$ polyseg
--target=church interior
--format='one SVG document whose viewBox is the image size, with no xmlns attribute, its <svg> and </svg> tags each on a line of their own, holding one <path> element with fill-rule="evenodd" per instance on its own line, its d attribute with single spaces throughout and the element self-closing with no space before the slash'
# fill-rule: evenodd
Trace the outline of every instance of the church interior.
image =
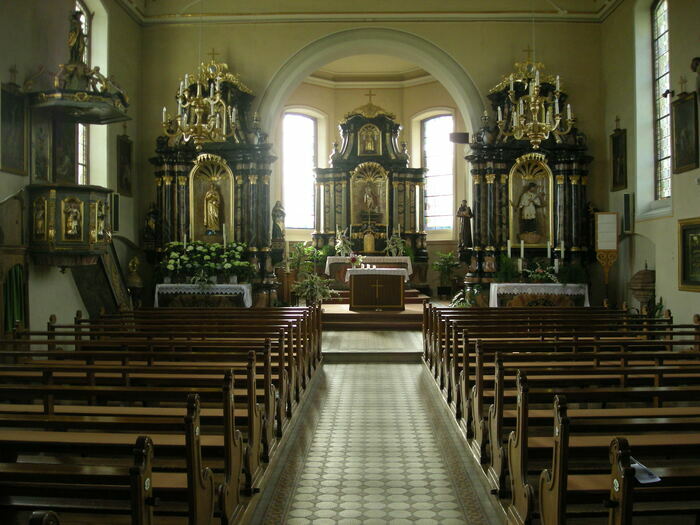
<svg viewBox="0 0 700 525">
<path fill-rule="evenodd" d="M 700 161 L 698 94 L 700 90 L 700 3 L 695 0 L 478 0 L 356 2 L 183 0 L 3 0 L 0 68 L 0 524 L 499 524 L 520 525 L 695 523 L 700 515 Z"/>
</svg>

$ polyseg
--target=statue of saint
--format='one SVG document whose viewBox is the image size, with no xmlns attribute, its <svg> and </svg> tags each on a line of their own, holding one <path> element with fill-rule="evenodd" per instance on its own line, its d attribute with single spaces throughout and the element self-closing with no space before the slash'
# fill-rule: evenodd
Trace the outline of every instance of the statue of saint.
<svg viewBox="0 0 700 525">
<path fill-rule="evenodd" d="M 34 233 L 36 238 L 41 238 L 45 237 L 46 230 L 45 211 L 45 202 L 43 199 L 39 199 L 35 204 L 34 227 Z"/>
<path fill-rule="evenodd" d="M 65 216 L 65 224 L 64 237 L 67 239 L 79 239 L 81 236 L 80 224 L 81 220 L 81 215 L 79 207 L 76 203 L 67 205 L 64 212 Z"/>
<path fill-rule="evenodd" d="M 70 49 L 70 63 L 75 64 L 84 63 L 84 58 L 86 46 L 86 36 L 83 30 L 81 18 L 84 14 L 80 11 L 75 10 L 71 15 L 70 20 L 70 28 L 68 40 L 68 44 Z"/>
<path fill-rule="evenodd" d="M 363 196 L 363 201 L 365 209 L 369 213 L 377 213 L 377 198 L 373 190 L 373 185 L 371 182 L 367 182 L 364 187 Z"/>
<path fill-rule="evenodd" d="M 471 219 L 474 217 L 471 209 L 467 204 L 467 200 L 462 200 L 461 204 L 456 214 L 459 219 L 459 247 L 466 248 L 472 247 Z"/>
<path fill-rule="evenodd" d="M 537 233 L 537 208 L 543 206 L 543 202 L 542 195 L 537 192 L 538 187 L 536 183 L 530 182 L 521 195 L 518 207 L 520 211 L 522 228 L 521 233 Z"/>
<path fill-rule="evenodd" d="M 361 154 L 374 154 L 378 152 L 377 143 L 377 134 L 375 131 L 376 128 L 370 127 L 362 130 L 360 138 L 361 148 Z"/>
<path fill-rule="evenodd" d="M 273 222 L 272 227 L 272 240 L 283 240 L 285 237 L 285 220 L 286 214 L 283 207 L 282 202 L 278 200 L 274 206 L 271 213 Z"/>
<path fill-rule="evenodd" d="M 211 183 L 210 188 L 206 193 L 204 197 L 204 226 L 208 234 L 220 232 L 221 228 L 221 218 L 220 213 L 221 197 L 217 187 L 214 183 Z"/>
</svg>

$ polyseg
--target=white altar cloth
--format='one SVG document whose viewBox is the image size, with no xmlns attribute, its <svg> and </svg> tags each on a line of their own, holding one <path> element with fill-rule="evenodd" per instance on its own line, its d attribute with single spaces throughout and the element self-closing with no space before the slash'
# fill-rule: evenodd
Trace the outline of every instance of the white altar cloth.
<svg viewBox="0 0 700 525">
<path fill-rule="evenodd" d="M 393 257 L 389 256 L 363 256 L 363 264 L 375 264 L 398 263 L 404 263 L 409 276 L 413 273 L 411 258 L 407 256 L 397 256 Z M 349 264 L 349 257 L 337 256 L 328 256 L 327 259 L 325 269 L 325 274 L 330 275 L 330 265 L 334 263 L 345 263 Z"/>
<path fill-rule="evenodd" d="M 252 284 L 214 284 L 208 285 L 186 284 L 157 284 L 155 293 L 154 306 L 158 307 L 158 300 L 159 294 L 188 294 L 211 295 L 243 295 L 244 306 L 249 309 L 252 305 Z"/>
<path fill-rule="evenodd" d="M 350 268 L 346 272 L 345 281 L 350 282 L 351 275 L 400 275 L 404 277 L 404 281 L 408 283 L 409 277 L 409 272 L 404 268 Z"/>
<path fill-rule="evenodd" d="M 571 284 L 549 283 L 491 283 L 490 290 L 489 307 L 498 307 L 498 295 L 513 294 L 511 295 L 526 294 L 559 295 L 573 295 L 584 296 L 584 306 L 589 307 L 588 284 Z"/>
</svg>

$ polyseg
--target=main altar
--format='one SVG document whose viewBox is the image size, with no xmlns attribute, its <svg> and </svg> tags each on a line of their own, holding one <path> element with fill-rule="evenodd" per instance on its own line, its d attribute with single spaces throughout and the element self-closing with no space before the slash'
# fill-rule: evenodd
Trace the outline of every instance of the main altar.
<svg viewBox="0 0 700 525">
<path fill-rule="evenodd" d="M 405 270 L 407 283 L 414 272 L 411 258 L 407 256 L 364 256 L 363 263 L 371 265 L 377 268 L 391 268 Z M 329 256 L 326 261 L 325 274 L 330 276 L 333 280 L 336 288 L 343 288 L 342 283 L 348 283 L 347 272 L 352 266 L 350 262 L 350 257 L 342 256 Z"/>
<path fill-rule="evenodd" d="M 413 266 L 408 268 L 414 282 L 419 285 L 426 282 L 428 256 L 426 242 L 424 203 L 425 170 L 421 168 L 410 168 L 406 143 L 399 144 L 400 125 L 393 114 L 372 103 L 372 95 L 370 90 L 368 103 L 348 113 L 339 125 L 343 144 L 334 143 L 329 168 L 315 168 L 315 222 L 313 240 L 315 247 L 334 246 L 339 235 L 347 236 L 353 252 L 371 256 L 381 256 L 385 251 L 388 239 L 393 236 L 400 237 L 413 257 Z M 345 280 L 340 276 L 335 280 L 341 284 Z"/>
</svg>

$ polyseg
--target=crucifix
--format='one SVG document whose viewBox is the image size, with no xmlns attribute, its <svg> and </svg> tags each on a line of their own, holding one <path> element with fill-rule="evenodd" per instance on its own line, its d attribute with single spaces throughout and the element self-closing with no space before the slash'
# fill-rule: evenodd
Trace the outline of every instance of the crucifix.
<svg viewBox="0 0 700 525">
<path fill-rule="evenodd" d="M 213 49 L 207 54 L 211 57 L 211 61 L 214 62 L 216 56 L 220 55 L 220 53 L 216 52 L 214 47 Z"/>
<path fill-rule="evenodd" d="M 376 96 L 376 94 L 372 92 L 371 88 L 369 91 L 365 96 L 369 97 L 369 104 L 372 104 L 372 97 Z"/>
<path fill-rule="evenodd" d="M 620 129 L 620 120 L 619 116 L 616 116 L 615 121 L 615 129 Z"/>
</svg>

